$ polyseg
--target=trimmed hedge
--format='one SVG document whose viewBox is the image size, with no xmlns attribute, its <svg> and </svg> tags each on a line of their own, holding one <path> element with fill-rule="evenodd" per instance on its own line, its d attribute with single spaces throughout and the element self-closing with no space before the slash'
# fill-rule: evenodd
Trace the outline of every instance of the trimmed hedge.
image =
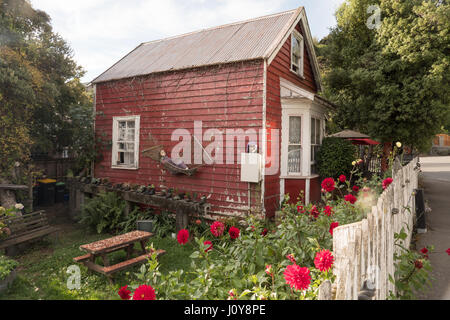
<svg viewBox="0 0 450 320">
<path fill-rule="evenodd" d="M 337 178 L 340 174 L 344 174 L 348 177 L 352 168 L 352 163 L 355 159 L 355 148 L 350 141 L 341 138 L 331 137 L 325 137 L 323 141 L 317 156 L 317 160 L 318 172 L 321 177 L 330 177 Z"/>
</svg>

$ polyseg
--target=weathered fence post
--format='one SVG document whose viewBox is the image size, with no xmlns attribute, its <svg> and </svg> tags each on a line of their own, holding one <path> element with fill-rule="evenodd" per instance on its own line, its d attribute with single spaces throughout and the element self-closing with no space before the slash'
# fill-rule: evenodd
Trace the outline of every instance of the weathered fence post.
<svg viewBox="0 0 450 320">
<path fill-rule="evenodd" d="M 318 293 L 318 300 L 332 300 L 332 289 L 331 282 L 330 280 L 326 280 L 319 286 Z"/>
</svg>

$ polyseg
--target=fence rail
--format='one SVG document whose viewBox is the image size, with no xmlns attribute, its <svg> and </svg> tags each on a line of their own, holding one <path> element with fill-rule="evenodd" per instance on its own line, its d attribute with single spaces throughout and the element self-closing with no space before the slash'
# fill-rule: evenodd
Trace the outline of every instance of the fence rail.
<svg viewBox="0 0 450 320">
<path fill-rule="evenodd" d="M 395 287 L 389 280 L 389 275 L 394 275 L 394 252 L 398 252 L 398 247 L 394 245 L 394 234 L 400 232 L 403 227 L 408 236 L 404 241 L 403 246 L 409 247 L 412 235 L 415 217 L 415 203 L 414 192 L 418 185 L 418 172 L 417 168 L 418 158 L 414 159 L 402 168 L 398 160 L 394 165 L 393 183 L 378 197 L 377 203 L 362 221 L 356 223 L 340 226 L 333 230 L 333 254 L 335 258 L 334 271 L 336 278 L 334 285 L 336 300 L 357 300 L 362 287 L 366 283 L 369 289 L 375 289 L 373 299 L 384 300 L 389 296 L 390 291 L 395 292 Z"/>
</svg>

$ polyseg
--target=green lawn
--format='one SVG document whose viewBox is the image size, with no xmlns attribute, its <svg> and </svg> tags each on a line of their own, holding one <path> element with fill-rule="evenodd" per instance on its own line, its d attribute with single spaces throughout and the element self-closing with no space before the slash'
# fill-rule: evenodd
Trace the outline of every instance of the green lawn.
<svg viewBox="0 0 450 320">
<path fill-rule="evenodd" d="M 79 250 L 80 245 L 110 237 L 108 234 L 94 234 L 76 225 L 60 233 L 59 242 L 52 236 L 34 243 L 25 251 L 18 256 L 14 257 L 20 264 L 18 271 L 18 276 L 11 287 L 4 294 L 0 295 L 0 300 L 12 299 L 19 300 L 37 299 L 50 300 L 83 299 L 120 299 L 117 292 L 120 287 L 128 284 L 135 279 L 134 273 L 139 271 L 139 266 L 114 274 L 114 282 L 112 286 L 104 275 L 89 271 L 84 265 L 74 263 L 72 259 L 85 253 Z M 188 270 L 190 266 L 189 255 L 193 252 L 192 244 L 179 245 L 176 240 L 169 238 L 151 238 L 148 244 L 153 242 L 155 249 L 165 249 L 167 253 L 159 258 L 161 266 L 159 270 L 163 273 L 173 270 L 180 269 Z M 80 266 L 81 274 L 81 288 L 77 290 L 68 290 L 67 281 L 70 275 L 67 271 L 68 267 L 74 264 Z M 110 254 L 111 264 L 126 257 L 125 250 Z"/>
</svg>

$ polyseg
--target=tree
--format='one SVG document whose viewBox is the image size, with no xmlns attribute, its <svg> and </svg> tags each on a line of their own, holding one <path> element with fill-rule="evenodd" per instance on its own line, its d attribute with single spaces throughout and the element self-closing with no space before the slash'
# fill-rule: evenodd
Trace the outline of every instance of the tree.
<svg viewBox="0 0 450 320">
<path fill-rule="evenodd" d="M 0 183 L 25 183 L 27 177 L 14 169 L 18 166 L 24 168 L 21 172 L 30 172 L 30 156 L 32 151 L 48 152 L 57 151 L 73 142 L 75 138 L 73 121 L 74 107 L 82 108 L 86 112 L 92 112 L 92 100 L 79 80 L 85 72 L 73 60 L 71 49 L 61 37 L 52 31 L 49 17 L 45 12 L 33 9 L 27 0 L 0 0 L 0 161 Z M 8 206 L 15 202 L 14 194 L 0 189 L 0 204 Z"/>
<path fill-rule="evenodd" d="M 390 0 L 348 0 L 336 11 L 337 25 L 320 43 L 317 48 L 320 63 L 324 76 L 324 94 L 339 107 L 333 119 L 342 129 L 349 128 L 363 132 L 384 142 L 392 142 L 399 141 L 422 150 L 427 149 L 434 135 L 439 132 L 450 112 L 450 33 L 450 5 L 447 1 L 429 0 L 394 1 Z M 368 10 L 372 4 L 377 4 L 381 10 L 380 23 L 376 29 L 371 19 L 376 12 Z"/>
</svg>

